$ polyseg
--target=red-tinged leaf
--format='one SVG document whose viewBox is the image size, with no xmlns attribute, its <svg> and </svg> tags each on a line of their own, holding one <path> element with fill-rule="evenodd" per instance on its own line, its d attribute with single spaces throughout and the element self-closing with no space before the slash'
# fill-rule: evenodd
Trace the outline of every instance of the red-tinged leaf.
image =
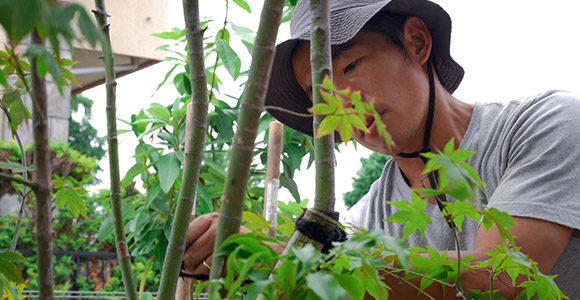
<svg viewBox="0 0 580 300">
<path fill-rule="evenodd" d="M 329 93 L 322 90 L 321 91 L 321 95 L 324 101 L 328 103 L 330 105 L 334 107 L 339 107 L 339 103 L 337 97 L 336 97 L 332 94 Z M 343 101 L 339 102 L 342 103 L 342 102 Z M 340 107 L 342 106 L 341 104 Z"/>
<path fill-rule="evenodd" d="M 335 111 L 336 113 L 336 107 L 328 104 L 320 103 L 308 109 L 309 112 L 318 115 L 329 115 L 334 113 Z"/>
<path fill-rule="evenodd" d="M 348 121 L 348 120 L 343 119 L 340 123 L 339 127 L 340 129 L 340 134 L 342 141 L 346 143 L 351 139 L 352 135 L 352 127 Z"/>
<path fill-rule="evenodd" d="M 367 131 L 368 131 L 368 129 L 365 125 L 365 119 L 359 115 L 350 115 L 349 114 L 348 119 L 351 124 L 351 125 L 360 130 Z"/>
<path fill-rule="evenodd" d="M 339 125 L 341 120 L 342 119 L 338 117 L 333 115 L 328 115 L 330 116 L 325 117 L 318 127 L 316 139 L 327 135 L 331 133 L 336 130 L 336 129 Z"/>
<path fill-rule="evenodd" d="M 341 90 L 337 90 L 336 93 L 350 98 L 351 90 L 351 89 L 349 86 L 348 88 Z"/>
<path fill-rule="evenodd" d="M 327 74 L 323 80 L 321 88 L 328 91 L 334 91 L 335 89 L 333 84 L 328 75 Z"/>
</svg>

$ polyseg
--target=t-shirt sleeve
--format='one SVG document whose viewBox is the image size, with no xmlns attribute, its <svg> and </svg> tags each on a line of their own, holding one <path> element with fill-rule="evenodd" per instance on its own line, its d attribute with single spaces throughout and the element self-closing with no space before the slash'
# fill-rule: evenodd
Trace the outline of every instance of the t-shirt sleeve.
<svg viewBox="0 0 580 300">
<path fill-rule="evenodd" d="M 535 218 L 553 222 L 580 230 L 580 99 L 566 93 L 552 93 L 544 98 L 535 101 L 523 108 L 511 126 L 511 134 L 508 135 L 510 146 L 507 156 L 507 166 L 496 189 L 489 199 L 488 206 L 507 212 L 514 216 Z"/>
</svg>

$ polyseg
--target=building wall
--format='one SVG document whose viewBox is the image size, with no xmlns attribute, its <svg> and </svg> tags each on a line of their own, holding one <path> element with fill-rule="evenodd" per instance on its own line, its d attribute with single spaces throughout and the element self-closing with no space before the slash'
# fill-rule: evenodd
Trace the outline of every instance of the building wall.
<svg viewBox="0 0 580 300">
<path fill-rule="evenodd" d="M 165 55 L 163 51 L 153 49 L 165 43 L 162 39 L 150 36 L 151 34 L 166 31 L 168 11 L 168 5 L 167 1 L 150 0 L 109 0 L 105 2 L 107 12 L 110 17 L 108 20 L 111 25 L 110 29 L 113 51 L 116 54 L 159 60 L 163 60 Z M 94 7 L 94 0 L 76 0 L 76 2 L 82 5 L 90 12 Z M 82 45 L 77 43 L 74 48 L 91 49 L 86 45 Z"/>
</svg>

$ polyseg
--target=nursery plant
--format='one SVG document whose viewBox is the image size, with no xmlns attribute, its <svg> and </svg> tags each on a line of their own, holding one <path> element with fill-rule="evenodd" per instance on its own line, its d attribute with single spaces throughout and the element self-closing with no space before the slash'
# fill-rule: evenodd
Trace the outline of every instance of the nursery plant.
<svg viewBox="0 0 580 300">
<path fill-rule="evenodd" d="M 207 28 L 213 21 L 203 18 L 196 0 L 184 0 L 185 29 L 156 34 L 175 43 L 161 48 L 172 53 L 175 64 L 161 84 L 173 75 L 173 82 L 181 96 L 170 105 L 154 105 L 140 111 L 124 122 L 130 130 L 118 132 L 115 111 L 115 74 L 104 1 L 96 0 L 95 13 L 100 29 L 95 26 L 86 12 L 78 5 L 63 6 L 40 0 L 0 2 L 0 23 L 13 43 L 0 52 L 3 111 L 8 113 L 13 133 L 30 115 L 21 100 L 27 91 L 32 94 L 35 153 L 33 169 L 13 161 L 2 165 L 1 178 L 34 191 L 38 282 L 41 299 L 53 299 L 51 197 L 56 186 L 55 201 L 82 215 L 76 195 L 84 193 L 61 178 L 51 178 L 46 122 L 46 95 L 43 79 L 49 73 L 61 87 L 75 80 L 65 67 L 73 63 L 60 58 L 58 44 L 62 39 L 69 43 L 75 36 L 101 46 L 106 70 L 109 159 L 111 174 L 111 216 L 102 223 L 98 236 L 103 241 L 113 233 L 127 299 L 139 299 L 130 256 L 152 252 L 162 271 L 158 299 L 174 299 L 188 225 L 192 215 L 220 211 L 220 222 L 215 245 L 216 250 L 209 280 L 193 280 L 192 296 L 196 298 L 209 287 L 209 298 L 326 299 L 361 299 L 366 295 L 386 300 L 393 280 L 410 285 L 428 299 L 430 286 L 439 285 L 463 299 L 501 299 L 493 287 L 498 284 L 522 287 L 520 298 L 565 299 L 551 276 L 540 273 L 536 264 L 521 253 L 509 231 L 514 222 L 507 213 L 473 205 L 482 181 L 465 160 L 474 153 L 454 148 L 452 140 L 441 152 L 428 153 L 425 174 L 438 171 L 438 189 L 413 190 L 412 202 L 391 202 L 399 210 L 385 221 L 405 224 L 402 239 L 355 227 L 350 238 L 325 245 L 293 229 L 292 223 L 299 215 L 332 231 L 340 227 L 334 209 L 334 133 L 337 129 L 344 143 L 351 139 L 353 127 L 367 131 L 364 120 L 368 116 L 374 117 L 379 131 L 389 146 L 390 138 L 372 104 L 362 101 L 358 91 L 336 89 L 332 83 L 329 36 L 328 1 L 311 1 L 312 22 L 313 104 L 310 112 L 314 118 L 315 140 L 285 130 L 282 185 L 292 192 L 297 202 L 279 204 L 279 225 L 274 238 L 262 234 L 271 227 L 261 215 L 267 125 L 271 119 L 264 112 L 264 101 L 278 27 L 291 14 L 295 1 L 269 0 L 264 2 L 259 28 L 256 34 L 226 20 L 213 37 L 205 36 Z M 503 240 L 484 261 L 464 256 L 457 249 L 457 260 L 430 248 L 407 248 L 403 239 L 417 232 L 422 235 L 428 223 L 453 221 L 454 234 L 461 230 L 467 217 L 488 229 L 496 225 Z M 223 68 L 235 79 L 246 76 L 238 56 L 229 43 L 231 37 L 228 28 L 235 31 L 253 55 L 243 94 L 232 106 L 222 97 L 217 68 Z M 17 264 L 25 260 L 16 252 L 0 250 L 0 290 L 4 298 L 17 298 L 24 285 Z M 291 176 L 308 152 L 316 168 L 316 190 L 313 207 L 307 209 Z M 138 140 L 134 166 L 121 178 L 118 165 L 117 135 L 132 133 Z M 488 272 L 490 285 L 487 292 L 464 290 L 461 285 L 462 274 L 474 271 Z M 445 194 L 457 201 L 445 203 L 441 217 L 433 217 L 424 213 L 428 197 Z M 28 34 L 33 41 L 23 57 L 14 50 L 17 43 Z M 145 193 L 125 193 L 136 177 L 143 181 Z M 286 252 L 279 256 L 267 243 L 286 243 Z M 236 5 L 249 11 L 251 7 L 243 0 L 233 0 Z M 83 35 L 75 35 L 70 20 L 74 20 Z M 243 223 L 252 233 L 237 234 Z M 33 172 L 33 180 L 15 174 Z M 508 274 L 510 283 L 502 281 L 499 274 Z M 0 220 L 3 226 L 19 220 Z"/>
</svg>

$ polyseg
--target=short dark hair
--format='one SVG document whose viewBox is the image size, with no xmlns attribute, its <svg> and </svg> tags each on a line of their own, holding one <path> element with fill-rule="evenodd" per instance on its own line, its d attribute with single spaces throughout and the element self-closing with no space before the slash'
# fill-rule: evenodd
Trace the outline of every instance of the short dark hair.
<svg viewBox="0 0 580 300">
<path fill-rule="evenodd" d="M 361 31 L 373 31 L 383 35 L 394 45 L 398 48 L 405 54 L 406 52 L 402 42 L 403 34 L 403 23 L 408 17 L 381 10 L 374 16 L 362 27 Z"/>
</svg>

